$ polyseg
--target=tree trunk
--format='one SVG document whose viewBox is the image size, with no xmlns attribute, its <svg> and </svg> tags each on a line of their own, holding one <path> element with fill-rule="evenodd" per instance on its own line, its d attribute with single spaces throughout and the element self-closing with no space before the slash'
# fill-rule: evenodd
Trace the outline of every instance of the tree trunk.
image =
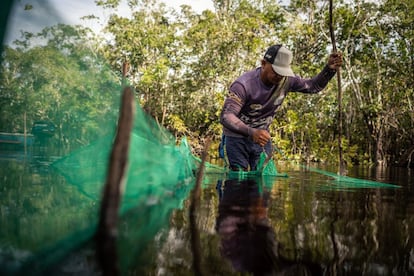
<svg viewBox="0 0 414 276">
<path fill-rule="evenodd" d="M 402 167 L 408 167 L 406 168 L 414 167 L 414 145 L 412 145 L 400 158 L 397 164 Z"/>
<path fill-rule="evenodd" d="M 387 162 L 384 149 L 384 145 L 383 140 L 384 140 L 383 129 L 384 128 L 380 127 L 378 132 L 376 135 L 375 160 L 375 164 L 379 166 L 383 166 L 385 167 L 387 166 Z"/>
</svg>

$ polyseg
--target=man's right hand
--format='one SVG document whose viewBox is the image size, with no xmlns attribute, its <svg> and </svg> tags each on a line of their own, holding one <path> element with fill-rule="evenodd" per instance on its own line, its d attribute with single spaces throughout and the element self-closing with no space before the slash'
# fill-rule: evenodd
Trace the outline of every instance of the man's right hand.
<svg viewBox="0 0 414 276">
<path fill-rule="evenodd" d="M 268 131 L 267 130 L 259 129 L 252 129 L 252 141 L 256 143 L 263 147 L 264 146 L 267 144 L 271 137 Z"/>
</svg>

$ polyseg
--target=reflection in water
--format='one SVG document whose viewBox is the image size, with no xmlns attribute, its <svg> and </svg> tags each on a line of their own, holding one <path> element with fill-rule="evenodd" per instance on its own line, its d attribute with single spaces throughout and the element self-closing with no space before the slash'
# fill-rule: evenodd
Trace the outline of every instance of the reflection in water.
<svg viewBox="0 0 414 276">
<path fill-rule="evenodd" d="M 292 169 L 282 169 L 288 173 L 288 178 L 228 180 L 216 186 L 218 177 L 207 175 L 204 185 L 199 213 L 197 217 L 201 240 L 202 265 L 207 275 L 414 275 L 414 182 L 412 171 L 400 170 L 381 172 L 381 178 L 384 182 L 398 184 L 401 188 L 374 188 L 340 185 L 324 174 Z M 85 192 L 69 182 L 47 165 L 54 157 L 36 155 L 29 158 L 4 155 L 0 156 L 0 177 L 1 181 L 0 204 L 0 275 L 11 275 L 4 272 L 5 268 L 18 266 L 25 262 L 39 252 L 35 249 L 49 248 L 78 229 L 86 229 L 96 218 L 98 202 L 87 195 L 100 190 Z M 180 190 L 163 194 L 158 201 L 149 201 L 142 207 L 129 210 L 121 219 L 119 233 L 124 275 L 193 275 L 188 219 L 188 200 L 184 200 L 191 185 L 183 185 Z M 96 269 L 92 245 L 88 245 L 83 249 L 73 251 L 56 270 L 46 275 L 90 275 Z M 378 171 L 362 170 L 353 176 L 360 178 L 378 180 Z M 53 258 L 61 255 L 68 247 L 64 246 L 50 251 Z M 67 240 L 67 245 L 74 246 L 74 240 Z M 79 241 L 79 236 L 70 236 Z M 124 199 L 132 202 L 136 198 Z"/>
<path fill-rule="evenodd" d="M 261 185 L 256 179 L 249 179 L 247 180 L 234 180 L 218 181 L 217 188 L 219 199 L 219 204 L 216 228 L 221 240 L 220 245 L 220 251 L 222 255 L 232 263 L 234 269 L 239 272 L 248 273 L 255 275 L 273 275 L 276 273 L 279 275 L 319 275 L 323 272 L 318 265 L 313 264 L 297 263 L 289 261 L 278 254 L 278 243 L 273 229 L 270 223 L 268 216 L 269 190 Z"/>
<path fill-rule="evenodd" d="M 97 203 L 80 194 L 76 187 L 70 185 L 60 176 L 54 173 L 46 163 L 50 161 L 46 157 L 42 159 L 33 157 L 29 161 L 10 160 L 0 160 L 0 175 L 1 183 L 0 204 L 0 275 L 35 275 L 58 260 L 77 245 L 92 236 L 93 230 L 91 226 L 96 219 Z M 6 157 L 3 153 L 0 157 Z"/>
</svg>

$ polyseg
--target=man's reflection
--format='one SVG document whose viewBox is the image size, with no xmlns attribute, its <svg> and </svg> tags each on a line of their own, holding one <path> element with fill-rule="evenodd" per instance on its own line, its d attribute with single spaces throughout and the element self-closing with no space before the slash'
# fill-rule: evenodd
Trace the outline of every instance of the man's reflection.
<svg viewBox="0 0 414 276">
<path fill-rule="evenodd" d="M 267 216 L 267 205 L 269 194 L 267 190 L 260 191 L 257 182 L 253 179 L 240 181 L 238 180 L 228 180 L 218 183 L 217 188 L 220 198 L 216 229 L 221 238 L 221 254 L 231 262 L 235 270 L 242 272 L 249 272 L 258 275 L 264 275 L 272 271 L 276 264 L 276 258 L 277 254 L 275 238 Z"/>
<path fill-rule="evenodd" d="M 219 181 L 217 185 L 217 189 L 219 196 L 219 210 L 216 225 L 216 230 L 221 238 L 220 249 L 222 256 L 229 260 L 236 271 L 244 273 L 250 273 L 254 275 L 317 275 L 321 272 L 320 268 L 316 267 L 311 268 L 303 264 L 299 264 L 293 261 L 289 261 L 278 255 L 278 244 L 275 237 L 275 233 L 270 223 L 268 216 L 269 190 L 258 184 L 256 179 L 249 179 L 245 180 L 227 180 L 223 182 Z"/>
</svg>

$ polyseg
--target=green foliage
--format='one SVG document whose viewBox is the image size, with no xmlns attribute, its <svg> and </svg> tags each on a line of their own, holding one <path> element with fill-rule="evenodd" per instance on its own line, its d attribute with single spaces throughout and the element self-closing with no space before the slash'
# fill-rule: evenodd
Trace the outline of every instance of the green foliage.
<svg viewBox="0 0 414 276">
<path fill-rule="evenodd" d="M 50 121 L 57 127 L 55 142 L 68 147 L 75 147 L 80 144 L 85 144 L 97 138 L 111 127 L 103 128 L 102 125 L 117 118 L 118 108 L 114 103 L 118 102 L 120 88 L 118 80 L 105 65 L 103 61 L 97 58 L 82 31 L 66 25 L 58 25 L 54 27 L 45 29 L 40 34 L 27 36 L 23 41 L 18 41 L 16 48 L 6 47 L 3 53 L 1 96 L 0 101 L 2 105 L 0 122 L 2 132 L 23 132 L 24 126 L 23 114 L 27 114 L 27 127 L 30 128 L 34 122 L 39 120 Z M 35 39 L 43 41 L 44 46 L 30 46 Z"/>
<path fill-rule="evenodd" d="M 60 142 L 73 141 L 83 144 L 101 135 L 100 130 L 103 121 L 116 116 L 117 90 L 123 64 L 130 65 L 126 78 L 136 89 L 140 104 L 160 124 L 165 126 L 178 137 L 185 135 L 191 137 L 190 141 L 195 148 L 201 148 L 203 139 L 207 136 L 213 137 L 215 145 L 221 136 L 219 116 L 229 84 L 242 73 L 257 66 L 266 48 L 273 43 L 281 43 L 294 50 L 294 73 L 303 77 L 311 77 L 318 73 L 325 64 L 331 48 L 328 24 L 328 5 L 326 1 L 292 1 L 286 6 L 281 6 L 272 1 L 241 0 L 225 1 L 213 1 L 215 9 L 197 13 L 184 4 L 179 11 L 166 8 L 165 4 L 155 0 L 127 1 L 132 14 L 126 18 L 117 14 L 118 0 L 94 1 L 111 13 L 106 28 L 106 41 L 92 39 L 88 30 L 61 25 L 46 29 L 38 34 L 27 33 L 12 47 L 6 47 L 3 55 L 0 103 L 2 107 L 0 121 L 1 131 L 20 132 L 24 129 L 22 116 L 26 113 L 29 123 L 38 119 L 52 120 L 58 125 Z M 339 1 L 334 3 L 334 26 L 338 49 L 344 53 L 344 65 L 341 71 L 343 96 L 343 138 L 344 158 L 349 162 L 372 162 L 395 163 L 414 142 L 414 124 L 413 59 L 414 55 L 413 36 L 413 2 L 408 0 L 375 2 L 362 0 L 352 3 Z M 316 95 L 305 95 L 290 93 L 271 127 L 275 142 L 289 158 L 331 162 L 336 162 L 338 129 L 337 86 L 334 78 L 324 91 Z M 107 61 L 116 76 L 105 65 Z M 99 59 L 100 54 L 105 57 L 105 62 Z"/>
</svg>

